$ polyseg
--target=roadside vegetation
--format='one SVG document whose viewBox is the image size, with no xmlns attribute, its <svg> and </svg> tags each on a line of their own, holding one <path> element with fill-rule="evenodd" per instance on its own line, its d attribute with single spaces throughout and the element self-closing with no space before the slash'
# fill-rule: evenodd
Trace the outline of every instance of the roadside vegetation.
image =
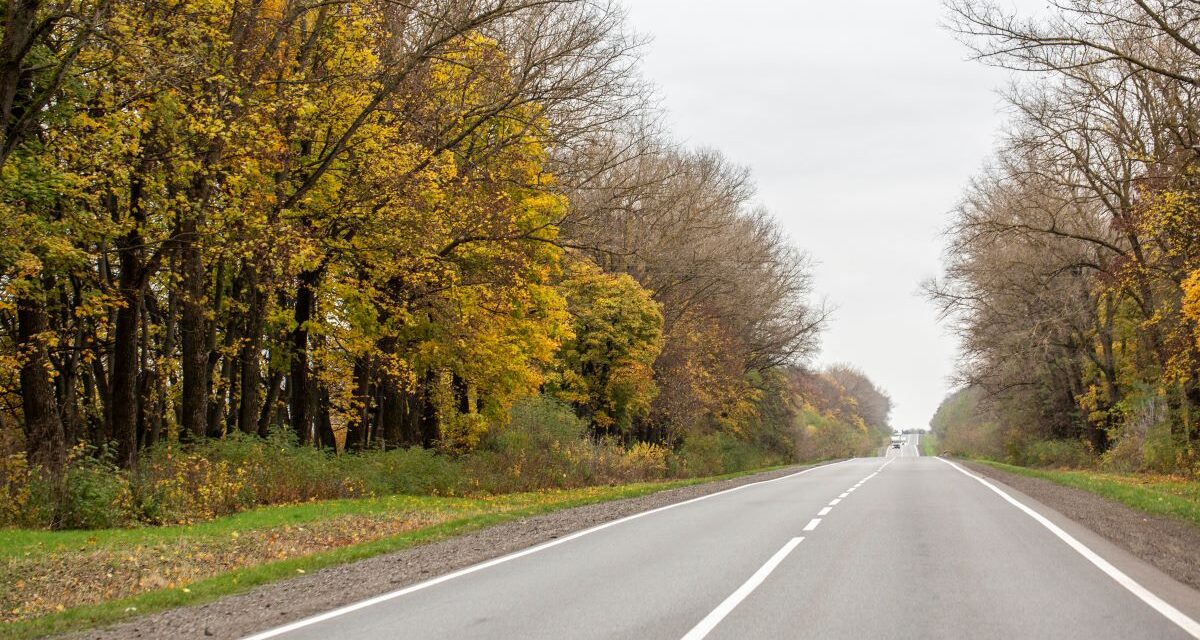
<svg viewBox="0 0 1200 640">
<path fill-rule="evenodd" d="M 398 496 L 338 500 L 262 508 L 193 525 L 86 531 L 0 530 L 0 626 L 6 638 L 24 638 L 94 626 L 170 607 L 202 602 L 273 580 L 300 575 L 330 565 L 356 560 L 519 518 L 598 502 L 634 497 L 715 478 L 557 490 L 478 498 Z"/>
<path fill-rule="evenodd" d="M 638 69 L 639 36 L 628 31 L 620 6 L 607 1 L 471 0 L 284 2 L 84 0 L 67 3 L 25 2 L 6 8 L 0 99 L 0 526 L 53 529 L 126 527 L 198 522 L 266 505 L 375 496 L 478 496 L 710 475 L 780 463 L 865 453 L 887 434 L 888 399 L 862 373 L 847 367 L 808 369 L 828 310 L 811 300 L 811 264 L 756 202 L 750 174 L 715 151 L 686 149 L 672 142 Z"/>
<path fill-rule="evenodd" d="M 921 452 L 923 456 L 938 456 L 943 452 L 939 447 L 939 440 L 936 434 L 929 432 L 921 432 L 920 439 Z"/>
<path fill-rule="evenodd" d="M 1135 474 L 1074 470 L 1036 469 L 988 461 L 984 463 L 1005 471 L 1052 481 L 1060 484 L 1085 490 L 1148 513 L 1179 518 L 1200 526 L 1200 480 L 1175 476 L 1140 473 Z"/>
<path fill-rule="evenodd" d="M 1200 110 L 1195 91 L 1200 82 L 1200 13 L 1194 4 L 1165 2 L 1059 3 L 1032 21 L 988 1 L 960 0 L 950 3 L 952 25 L 982 61 L 1027 73 L 1006 96 L 1013 117 L 989 166 L 968 187 L 949 228 L 944 277 L 926 287 L 962 340 L 961 388 L 945 400 L 932 423 L 941 450 L 1026 466 L 1091 470 L 1068 478 L 1109 479 L 1123 489 L 1138 485 L 1125 474 L 1147 474 L 1147 487 L 1167 476 L 1192 480 L 1200 476 L 1200 182 Z"/>
</svg>

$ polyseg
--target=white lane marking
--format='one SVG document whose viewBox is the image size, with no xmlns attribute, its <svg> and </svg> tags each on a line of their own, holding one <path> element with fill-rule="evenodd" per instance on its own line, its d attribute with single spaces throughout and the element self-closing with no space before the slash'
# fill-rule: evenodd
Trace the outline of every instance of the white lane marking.
<svg viewBox="0 0 1200 640">
<path fill-rule="evenodd" d="M 849 492 L 848 491 L 839 495 L 838 499 L 844 499 L 849 496 Z"/>
<path fill-rule="evenodd" d="M 1031 508 L 1018 501 L 985 479 L 940 456 L 938 459 L 964 474 L 976 480 L 1028 515 L 1051 532 L 1120 585 L 1182 629 L 1194 638 L 1200 639 L 1200 623 L 1188 616 L 1160 598 L 1117 568 L 1095 552 L 1049 520 Z"/>
<path fill-rule="evenodd" d="M 850 493 L 854 491 L 858 487 L 853 487 L 849 489 L 848 489 L 846 493 Z"/>
<path fill-rule="evenodd" d="M 821 522 L 821 518 L 815 518 L 810 520 L 808 524 L 803 528 L 803 531 L 814 531 Z"/>
<path fill-rule="evenodd" d="M 735 608 L 763 582 L 786 557 L 804 538 L 795 536 L 778 551 L 743 584 L 723 601 L 687 633 L 683 636 L 682 640 L 700 640 L 704 638 Z"/>
<path fill-rule="evenodd" d="M 246 637 L 242 640 L 266 640 L 308 626 L 428 588 L 447 581 L 548 549 L 602 530 L 656 513 L 738 491 L 746 488 L 773 483 L 797 477 L 819 469 L 829 468 L 855 460 L 849 459 L 813 467 L 781 477 L 747 484 L 637 513 L 516 552 L 461 569 L 432 579 L 339 608 Z"/>
<path fill-rule="evenodd" d="M 817 515 L 820 516 L 824 516 L 829 515 L 827 514 L 831 512 L 832 508 L 833 507 L 827 506 L 826 506 L 819 511 Z"/>
<path fill-rule="evenodd" d="M 839 498 L 832 500 L 829 504 L 829 506 L 835 506 L 841 502 L 841 498 Z"/>
</svg>

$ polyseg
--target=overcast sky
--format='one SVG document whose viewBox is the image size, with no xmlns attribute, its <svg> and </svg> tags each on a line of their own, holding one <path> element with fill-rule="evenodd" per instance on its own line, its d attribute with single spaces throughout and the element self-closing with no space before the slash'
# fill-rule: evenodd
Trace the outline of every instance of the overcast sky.
<svg viewBox="0 0 1200 640">
<path fill-rule="evenodd" d="M 674 136 L 687 145 L 716 148 L 753 170 L 761 202 L 776 215 L 796 243 L 815 259 L 817 289 L 837 310 L 824 336 L 819 363 L 847 362 L 862 369 L 894 399 L 893 427 L 924 428 L 948 389 L 957 343 L 936 321 L 935 309 L 917 294 L 921 281 L 938 273 L 942 255 L 942 231 L 966 181 L 984 165 L 1004 118 L 997 92 L 1009 82 L 1007 73 L 966 60 L 969 52 L 939 25 L 944 10 L 937 0 L 859 0 L 855 2 L 781 1 L 625 0 L 633 28 L 653 39 L 645 51 L 645 75 L 658 87 Z"/>
</svg>

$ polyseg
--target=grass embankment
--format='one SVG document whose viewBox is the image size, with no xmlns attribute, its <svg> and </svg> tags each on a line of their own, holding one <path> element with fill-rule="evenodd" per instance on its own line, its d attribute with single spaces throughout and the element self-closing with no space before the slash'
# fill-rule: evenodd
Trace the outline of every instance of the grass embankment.
<svg viewBox="0 0 1200 640">
<path fill-rule="evenodd" d="M 937 456 L 941 453 L 938 450 L 938 444 L 936 435 L 931 432 L 925 432 L 920 435 L 920 440 L 921 452 L 923 456 Z"/>
<path fill-rule="evenodd" d="M 978 461 L 1004 471 L 1047 480 L 1063 485 L 1085 490 L 1122 503 L 1133 508 L 1152 514 L 1180 518 L 1200 526 L 1200 481 L 1173 476 L 1146 474 L 1125 474 L 1079 470 L 1057 470 L 1037 469 L 984 460 Z"/>
<path fill-rule="evenodd" d="M 0 636 L 17 639 L 92 627 L 163 609 L 206 601 L 271 581 L 428 542 L 518 518 L 599 502 L 641 496 L 666 489 L 753 473 L 745 472 L 716 477 L 469 498 L 406 496 L 337 500 L 261 508 L 193 525 L 83 531 L 0 530 Z"/>
</svg>

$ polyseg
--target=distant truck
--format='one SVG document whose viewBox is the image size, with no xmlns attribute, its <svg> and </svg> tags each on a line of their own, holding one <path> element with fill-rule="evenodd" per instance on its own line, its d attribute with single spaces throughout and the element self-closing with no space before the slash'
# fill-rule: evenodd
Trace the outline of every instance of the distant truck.
<svg viewBox="0 0 1200 640">
<path fill-rule="evenodd" d="M 893 436 L 891 439 L 891 448 L 897 449 L 901 449 L 905 439 L 901 436 Z"/>
</svg>

